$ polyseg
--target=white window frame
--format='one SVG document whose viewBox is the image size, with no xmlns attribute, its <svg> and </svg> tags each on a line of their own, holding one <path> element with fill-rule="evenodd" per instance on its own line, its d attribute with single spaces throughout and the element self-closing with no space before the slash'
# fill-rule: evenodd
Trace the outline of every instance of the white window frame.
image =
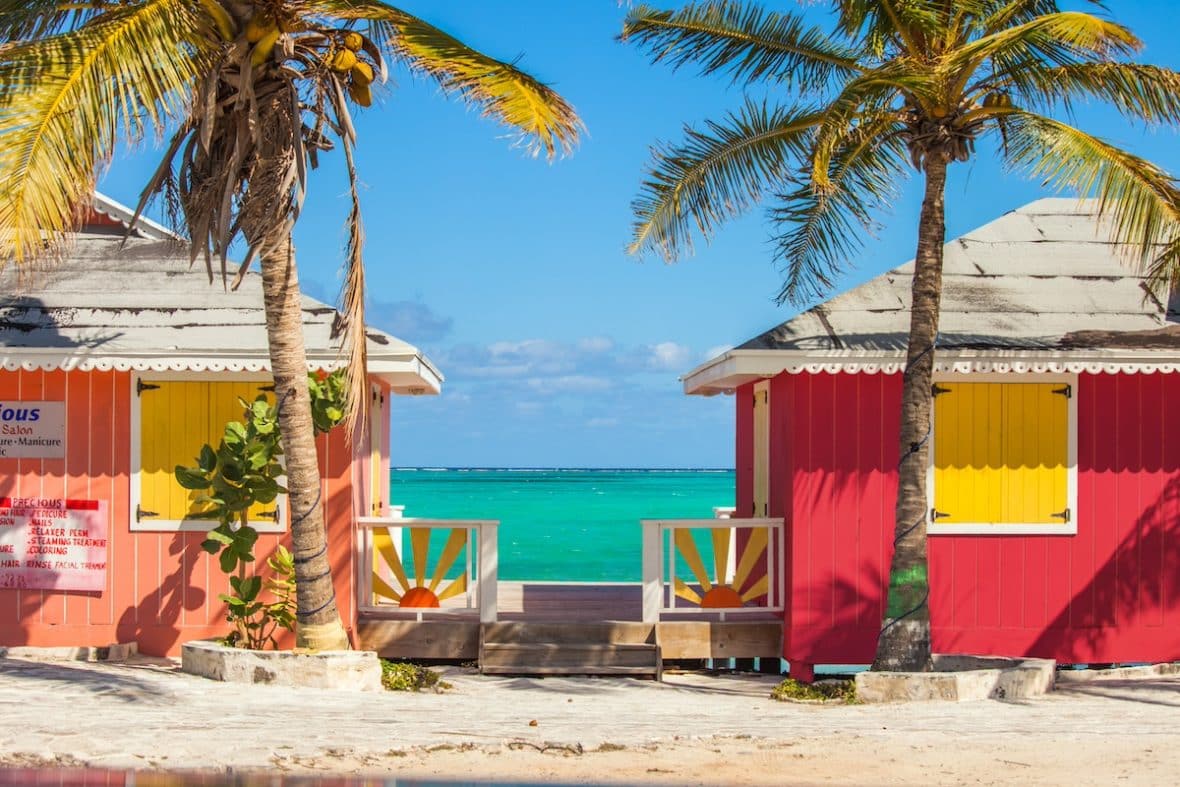
<svg viewBox="0 0 1180 787">
<path fill-rule="evenodd" d="M 184 372 L 166 371 L 157 373 L 132 373 L 130 388 L 130 415 L 131 423 L 129 528 L 131 532 L 206 532 L 217 525 L 215 520 L 193 519 L 172 520 L 156 519 L 137 521 L 136 515 L 141 503 L 141 485 L 142 437 L 140 396 L 138 391 L 140 380 L 171 382 L 249 382 L 272 383 L 270 375 L 264 373 Z M 286 533 L 289 515 L 288 496 L 282 493 L 274 502 L 279 508 L 278 522 L 259 521 L 249 523 L 259 533 Z M 285 485 L 285 476 L 278 481 Z"/>
<path fill-rule="evenodd" d="M 933 383 L 958 383 L 1061 384 L 1070 386 L 1071 394 L 1067 401 L 1067 480 L 1066 501 L 1070 516 L 1069 521 L 1058 524 L 1032 523 L 940 523 L 929 521 L 929 512 L 933 510 L 935 497 L 934 447 L 935 443 L 935 416 L 932 402 L 930 415 L 930 435 L 928 443 L 928 462 L 926 482 L 927 535 L 1056 535 L 1063 536 L 1076 535 L 1079 515 L 1077 503 L 1077 422 L 1078 375 L 1066 373 L 1020 374 L 986 373 L 970 374 L 936 373 L 933 377 Z"/>
</svg>

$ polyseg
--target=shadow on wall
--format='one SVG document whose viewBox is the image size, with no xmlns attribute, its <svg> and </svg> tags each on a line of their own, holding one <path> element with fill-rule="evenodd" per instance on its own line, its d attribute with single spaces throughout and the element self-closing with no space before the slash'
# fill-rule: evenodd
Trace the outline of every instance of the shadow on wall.
<svg viewBox="0 0 1180 787">
<path fill-rule="evenodd" d="M 116 635 L 119 642 L 137 642 L 141 651 L 155 655 L 167 653 L 183 635 L 180 624 L 183 610 L 197 611 L 206 603 L 207 590 L 192 582 L 192 573 L 205 554 L 200 547 L 202 533 L 174 533 L 168 547 L 168 555 L 179 563 L 174 572 L 163 578 L 158 587 L 152 589 L 134 606 L 125 609 L 116 625 Z"/>
<path fill-rule="evenodd" d="M 1175 475 L 1139 517 L 1086 585 L 1076 592 L 1069 602 L 1046 627 L 1030 650 L 1032 654 L 1053 653 L 1059 648 L 1063 631 L 1067 633 L 1079 655 L 1075 660 L 1082 662 L 1158 661 L 1180 658 L 1180 495 L 1180 475 Z"/>
</svg>

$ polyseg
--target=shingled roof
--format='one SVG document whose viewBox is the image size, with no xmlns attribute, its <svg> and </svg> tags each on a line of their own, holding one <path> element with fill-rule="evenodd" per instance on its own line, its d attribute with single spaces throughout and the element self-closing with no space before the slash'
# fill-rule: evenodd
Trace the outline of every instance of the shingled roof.
<svg viewBox="0 0 1180 787">
<path fill-rule="evenodd" d="M 1096 218 L 1094 200 L 1049 198 L 1030 203 L 952 241 L 945 248 L 938 356 L 940 369 L 964 371 L 1015 371 L 1094 368 L 1133 370 L 1180 361 L 1180 298 L 1165 302 L 1150 290 L 1144 277 L 1109 239 L 1109 228 Z M 686 392 L 708 394 L 731 390 L 739 384 L 786 371 L 899 371 L 907 344 L 912 261 L 810 309 L 701 366 L 684 377 Z"/>
<path fill-rule="evenodd" d="M 186 244 L 161 225 L 140 219 L 124 242 L 132 211 L 100 195 L 86 225 L 72 238 L 65 257 L 20 269 L 10 265 L 0 272 L 0 363 L 7 369 L 72 369 L 260 371 L 270 369 L 260 275 L 249 272 L 237 290 L 227 292 L 219 280 L 211 285 L 202 262 L 190 267 Z M 443 377 L 416 347 L 379 330 L 367 328 L 369 373 L 386 380 L 401 393 L 438 393 Z M 311 368 L 332 369 L 342 361 L 338 340 L 331 335 L 336 309 L 304 295 L 302 307 L 305 339 Z"/>
</svg>

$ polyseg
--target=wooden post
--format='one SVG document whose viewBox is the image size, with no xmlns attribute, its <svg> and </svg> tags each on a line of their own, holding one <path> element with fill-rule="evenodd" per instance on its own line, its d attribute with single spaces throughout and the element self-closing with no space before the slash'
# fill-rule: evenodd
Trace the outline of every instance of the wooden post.
<svg viewBox="0 0 1180 787">
<path fill-rule="evenodd" d="M 494 623 L 497 619 L 498 561 L 498 523 L 483 524 L 478 528 L 479 538 L 479 613 L 481 623 Z"/>
<path fill-rule="evenodd" d="M 662 531 L 659 520 L 645 520 L 641 522 L 643 529 L 642 554 L 642 568 L 643 590 L 642 621 L 646 623 L 658 623 L 660 616 L 660 612 L 663 602 L 663 584 L 661 580 L 661 551 Z"/>
</svg>

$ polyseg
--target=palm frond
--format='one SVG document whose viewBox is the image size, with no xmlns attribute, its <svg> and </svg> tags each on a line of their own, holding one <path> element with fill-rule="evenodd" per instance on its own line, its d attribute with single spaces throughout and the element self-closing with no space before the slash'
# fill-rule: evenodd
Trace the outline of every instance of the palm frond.
<svg viewBox="0 0 1180 787">
<path fill-rule="evenodd" d="M 481 108 L 482 114 L 517 130 L 522 143 L 533 153 L 543 151 L 548 158 L 571 151 L 583 130 L 583 125 L 572 106 L 554 90 L 510 63 L 497 60 L 476 50 L 419 18 L 378 0 L 305 0 L 309 7 L 341 19 L 369 21 L 393 32 L 391 40 L 383 43 L 394 57 L 406 64 L 410 70 L 436 80 L 444 89 Z"/>
<path fill-rule="evenodd" d="M 1074 99 L 1093 98 L 1111 105 L 1130 119 L 1155 124 L 1180 124 L 1180 72 L 1159 66 L 1113 62 L 1088 62 L 1048 68 L 1033 68 L 1016 64 L 1005 73 L 992 75 L 987 81 L 990 89 L 1010 89 L 1029 109 L 1046 110 L 1060 104 L 1068 109 Z"/>
<path fill-rule="evenodd" d="M 1010 74 L 1014 69 L 1003 65 L 1040 61 L 1055 65 L 1070 65 L 1097 57 L 1105 59 L 1129 56 L 1143 47 L 1141 41 L 1125 27 L 1085 12 L 1060 12 L 1041 15 L 1028 21 L 981 37 L 950 52 L 944 66 L 950 72 L 971 73 L 989 58 L 1001 64 L 998 70 Z"/>
<path fill-rule="evenodd" d="M 850 39 L 860 39 L 866 43 L 873 57 L 881 58 L 891 51 L 918 57 L 929 40 L 944 37 L 947 19 L 938 0 L 836 0 L 837 25 L 839 32 Z"/>
<path fill-rule="evenodd" d="M 1163 289 L 1180 283 L 1180 189 L 1175 179 L 1152 163 L 1064 123 L 1040 115 L 1013 109 L 1005 118 L 1006 142 L 1003 152 L 1010 167 L 1026 171 L 1030 176 L 1061 189 L 1096 198 L 1100 215 L 1109 216 L 1113 225 L 1113 240 L 1126 246 L 1139 263 L 1146 268 L 1155 286 Z"/>
<path fill-rule="evenodd" d="M 13 46 L 0 53 L 0 231 L 0 261 L 24 262 L 60 242 L 61 233 L 75 225 L 78 206 L 88 202 L 98 170 L 108 162 L 118 139 L 138 140 L 146 128 L 161 130 L 184 111 L 191 86 L 202 66 L 201 51 L 192 34 L 205 23 L 185 0 L 150 0 L 111 10 L 77 30 Z"/>
<path fill-rule="evenodd" d="M 727 73 L 737 82 L 754 82 L 763 79 L 798 85 L 803 90 L 820 89 L 835 79 L 846 78 L 865 69 L 858 64 L 856 51 L 834 40 L 819 28 L 808 26 L 800 15 L 767 11 L 756 5 L 729 0 L 714 0 L 688 5 L 676 11 L 662 11 L 639 5 L 626 16 L 621 41 L 635 43 L 650 54 L 654 63 L 666 62 L 674 68 L 698 63 L 702 74 Z"/>
<path fill-rule="evenodd" d="M 104 12 L 111 10 L 112 4 L 96 0 L 88 2 L 63 2 L 59 0 L 0 0 L 0 42 L 25 40 L 53 35 L 79 27 Z"/>
<path fill-rule="evenodd" d="M 766 191 L 780 186 L 790 176 L 807 149 L 821 115 L 810 109 L 773 108 L 748 100 L 743 108 L 720 122 L 708 121 L 704 131 L 686 127 L 683 143 L 654 147 L 647 177 L 632 207 L 635 219 L 630 254 L 655 249 L 669 262 L 679 256 L 682 250 L 691 251 L 693 227 L 708 239 L 717 225 L 748 210 Z"/>
<path fill-rule="evenodd" d="M 1057 0 L 990 0 L 986 3 L 988 11 L 980 15 L 979 28 L 984 35 L 993 34 L 1011 26 L 1025 23 L 1043 15 L 1059 13 L 1061 9 Z M 1085 0 L 1090 4 L 1100 9 L 1104 6 L 1103 0 Z"/>
<path fill-rule="evenodd" d="M 896 196 L 908 172 L 907 153 L 900 135 L 902 127 L 894 113 L 880 113 L 859 124 L 846 134 L 831 161 L 827 189 L 820 190 L 805 181 L 789 192 L 778 194 L 780 204 L 770 211 L 770 217 L 778 229 L 775 255 L 783 264 L 783 285 L 776 301 L 799 305 L 812 298 L 823 297 L 832 286 L 835 274 L 845 269 L 853 256 L 862 248 L 864 237 L 878 225 L 874 217 L 884 211 Z"/>
<path fill-rule="evenodd" d="M 862 119 L 891 108 L 900 111 L 903 105 L 929 107 L 940 99 L 941 84 L 935 72 L 907 58 L 897 58 L 847 82 L 840 94 L 834 98 L 824 110 L 822 123 L 815 137 L 813 152 L 811 181 L 813 186 L 820 189 L 828 188 L 827 179 L 835 152 L 844 142 L 845 137 Z"/>
</svg>

